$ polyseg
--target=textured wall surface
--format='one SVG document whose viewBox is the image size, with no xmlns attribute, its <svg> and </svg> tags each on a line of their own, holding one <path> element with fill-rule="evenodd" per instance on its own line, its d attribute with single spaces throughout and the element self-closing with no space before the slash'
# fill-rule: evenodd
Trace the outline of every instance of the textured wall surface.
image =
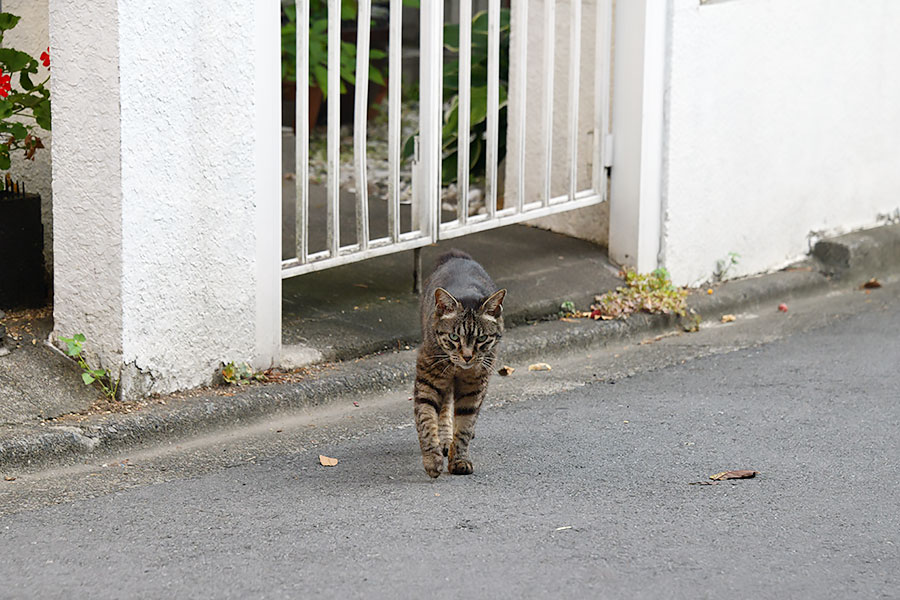
<svg viewBox="0 0 900 600">
<path fill-rule="evenodd" d="M 260 312 L 270 306 L 262 297 L 274 297 L 272 286 L 278 270 L 277 243 L 260 247 L 260 239 L 276 238 L 279 230 L 268 206 L 278 207 L 279 163 L 276 150 L 280 137 L 277 109 L 278 77 L 277 5 L 267 12 L 242 0 L 199 0 L 195 2 L 51 0 L 51 28 L 55 54 L 54 151 L 57 251 L 56 327 L 58 335 L 83 330 L 110 368 L 122 367 L 122 392 L 127 398 L 209 384 L 222 362 L 245 361 L 268 367 L 273 357 L 261 349 Z M 262 12 L 270 16 L 271 65 L 259 69 L 257 17 Z M 261 190 L 260 181 L 270 175 L 273 189 L 270 199 Z M 260 140 L 267 135 L 272 138 L 272 151 L 260 152 Z M 271 72 L 271 90 L 260 90 L 258 82 Z M 260 98 L 275 99 L 264 109 L 269 118 L 260 118 Z M 268 322 L 281 317 L 273 310 Z M 259 272 L 270 279 L 261 284 Z"/>
<path fill-rule="evenodd" d="M 180 2 L 156 0 L 120 3 L 123 217 L 124 261 L 128 268 L 123 272 L 125 364 L 129 367 L 127 384 L 138 394 L 207 384 L 220 362 L 252 360 L 254 342 L 256 280 L 253 275 L 256 248 L 253 145 L 255 139 L 253 94 L 252 4 L 241 0 Z"/>
<path fill-rule="evenodd" d="M 40 194 L 42 199 L 42 219 L 44 226 L 44 253 L 48 269 L 52 274 L 52 203 L 50 147 L 51 135 L 49 131 L 39 130 L 45 149 L 37 152 L 33 160 L 25 160 L 21 152 L 13 153 L 10 172 L 15 179 L 23 181 L 28 191 Z M 2 5 L 3 11 L 20 16 L 21 20 L 15 28 L 4 35 L 4 45 L 27 52 L 37 59 L 49 45 L 49 23 L 48 0 L 3 0 Z M 41 65 L 39 73 L 44 77 L 47 72 Z"/>
<path fill-rule="evenodd" d="M 54 315 L 56 335 L 68 336 L 82 332 L 88 339 L 87 352 L 99 348 L 103 365 L 114 369 L 122 361 L 122 295 L 120 159 L 117 0 L 53 0 L 50 5 L 50 39 L 54 54 L 52 66 L 54 83 L 52 102 L 54 137 L 52 152 L 54 211 Z"/>
<path fill-rule="evenodd" d="M 734 275 L 755 273 L 777 268 L 808 252 L 808 237 L 816 232 L 836 232 L 877 225 L 879 216 L 900 208 L 900 76 L 900 37 L 896 32 L 900 17 L 900 3 L 893 0 L 737 0 L 699 5 L 699 0 L 672 0 L 672 39 L 664 191 L 663 260 L 679 283 L 695 283 L 708 278 L 730 251 L 742 255 Z"/>
</svg>

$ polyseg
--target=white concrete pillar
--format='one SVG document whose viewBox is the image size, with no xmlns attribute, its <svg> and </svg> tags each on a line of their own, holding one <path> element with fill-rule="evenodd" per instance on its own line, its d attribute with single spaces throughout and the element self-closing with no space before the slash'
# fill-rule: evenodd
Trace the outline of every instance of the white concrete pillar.
<svg viewBox="0 0 900 600">
<path fill-rule="evenodd" d="M 120 2 L 116 0 L 50 0 L 50 35 L 53 54 L 53 170 L 55 267 L 55 336 L 85 333 L 87 350 L 107 369 L 122 370 L 122 391 L 126 398 L 208 384 L 223 361 L 249 361 L 259 368 L 270 366 L 280 352 L 280 90 L 279 5 L 276 1 L 217 0 Z"/>
<path fill-rule="evenodd" d="M 626 0 L 616 2 L 612 130 L 615 139 L 613 163 L 611 173 L 609 253 L 614 261 L 647 273 L 661 265 L 661 224 L 664 204 L 662 180 L 664 171 L 665 98 L 667 75 L 670 0 Z"/>
</svg>

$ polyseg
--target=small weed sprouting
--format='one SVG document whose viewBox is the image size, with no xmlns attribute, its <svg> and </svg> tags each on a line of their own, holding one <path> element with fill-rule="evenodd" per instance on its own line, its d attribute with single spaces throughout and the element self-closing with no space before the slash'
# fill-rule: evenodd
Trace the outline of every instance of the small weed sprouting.
<svg viewBox="0 0 900 600">
<path fill-rule="evenodd" d="M 741 255 L 735 252 L 729 252 L 726 258 L 717 260 L 716 267 L 713 276 L 715 281 L 720 282 L 725 280 L 728 276 L 731 269 L 739 263 L 740 256 Z"/>
<path fill-rule="evenodd" d="M 79 333 L 70 338 L 60 337 L 59 340 L 67 345 L 67 354 L 77 361 L 82 370 L 82 380 L 85 385 L 91 385 L 95 382 L 99 384 L 105 396 L 111 401 L 117 398 L 119 379 L 113 380 L 109 371 L 105 369 L 96 369 L 91 367 L 87 362 L 83 355 L 83 345 L 86 340 L 85 336 Z"/>
<path fill-rule="evenodd" d="M 573 301 L 565 301 L 561 303 L 560 308 L 558 314 L 559 317 L 567 317 L 576 314 L 576 307 Z"/>
<path fill-rule="evenodd" d="M 267 378 L 264 372 L 257 372 L 252 369 L 248 363 L 241 363 L 237 364 L 232 361 L 222 367 L 221 373 L 224 381 L 229 384 L 236 385 L 241 385 L 254 381 L 265 382 Z"/>
<path fill-rule="evenodd" d="M 618 318 L 623 319 L 636 312 L 647 312 L 653 314 L 674 314 L 684 317 L 687 309 L 686 299 L 688 290 L 675 287 L 672 283 L 666 270 L 661 268 L 647 274 L 640 274 L 633 270 L 623 271 L 626 285 L 595 298 L 595 303 L 591 307 L 590 318 L 608 320 Z"/>
</svg>

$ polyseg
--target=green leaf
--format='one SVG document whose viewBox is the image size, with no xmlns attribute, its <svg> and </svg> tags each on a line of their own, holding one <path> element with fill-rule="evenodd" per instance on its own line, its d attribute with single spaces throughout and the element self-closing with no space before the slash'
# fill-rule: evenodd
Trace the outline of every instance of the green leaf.
<svg viewBox="0 0 900 600">
<path fill-rule="evenodd" d="M 8 147 L 6 147 L 6 152 L 0 151 L 0 170 L 5 171 L 10 169 L 11 164 Z"/>
<path fill-rule="evenodd" d="M 20 85 L 24 90 L 28 91 L 32 90 L 35 86 L 31 80 L 27 71 L 22 71 L 20 74 Z"/>
<path fill-rule="evenodd" d="M 82 379 L 85 385 L 89 385 L 93 383 L 96 379 L 89 373 L 85 372 L 86 373 L 82 373 Z"/>
<path fill-rule="evenodd" d="M 92 376 L 98 379 L 107 375 L 107 371 L 104 369 L 94 369 L 89 371 Z"/>
<path fill-rule="evenodd" d="M 85 342 L 86 338 L 83 334 L 79 333 L 73 336 L 73 340 L 80 342 Z"/>
<path fill-rule="evenodd" d="M 0 14 L 0 31 L 6 31 L 14 28 L 19 21 L 21 17 L 8 13 L 4 12 Z"/>
<path fill-rule="evenodd" d="M 34 117 L 39 127 L 49 131 L 51 130 L 51 111 L 50 102 L 48 101 L 35 106 L 33 110 Z"/>
<path fill-rule="evenodd" d="M 29 54 L 9 48 L 0 48 L 0 63 L 5 67 L 4 72 L 18 72 L 28 67 L 30 63 L 34 61 Z"/>
<path fill-rule="evenodd" d="M 415 136 L 418 134 L 414 134 L 409 136 L 404 144 L 402 152 L 402 158 L 407 159 L 413 156 L 415 149 Z"/>
<path fill-rule="evenodd" d="M 369 80 L 378 85 L 385 86 L 385 81 L 380 71 L 373 66 L 370 66 L 369 71 Z"/>
<path fill-rule="evenodd" d="M 10 124 L 10 130 L 12 134 L 17 140 L 21 140 L 25 138 L 28 134 L 28 130 L 25 125 L 19 122 L 15 122 Z"/>
</svg>

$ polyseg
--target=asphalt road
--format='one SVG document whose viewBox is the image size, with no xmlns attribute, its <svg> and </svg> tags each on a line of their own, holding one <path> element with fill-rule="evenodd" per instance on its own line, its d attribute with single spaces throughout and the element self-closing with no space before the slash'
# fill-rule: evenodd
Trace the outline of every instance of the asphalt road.
<svg viewBox="0 0 900 600">
<path fill-rule="evenodd" d="M 0 489 L 0 598 L 300 598 L 514 597 L 633 598 L 900 598 L 900 337 L 900 292 L 891 285 L 867 296 L 857 290 L 794 304 L 790 313 L 740 314 L 734 324 L 703 327 L 700 333 L 655 339 L 577 356 L 553 356 L 551 373 L 529 373 L 522 364 L 510 378 L 497 378 L 473 441 L 474 476 L 429 479 L 422 469 L 406 392 L 396 391 L 378 398 L 347 398 L 326 411 L 282 417 L 248 428 L 54 471 L 23 473 Z M 761 471 L 755 479 L 691 486 L 729 468 Z M 318 466 L 318 454 L 340 458 L 336 468 Z"/>
</svg>

